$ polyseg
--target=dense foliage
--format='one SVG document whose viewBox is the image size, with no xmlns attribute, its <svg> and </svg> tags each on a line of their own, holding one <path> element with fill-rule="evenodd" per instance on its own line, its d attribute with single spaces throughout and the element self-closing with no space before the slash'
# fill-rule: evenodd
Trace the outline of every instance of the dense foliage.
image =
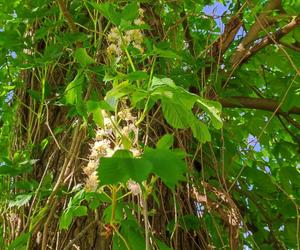
<svg viewBox="0 0 300 250">
<path fill-rule="evenodd" d="M 300 0 L 276 0 L 262 1 L 234 0 L 230 1 L 154 0 L 129 1 L 107 0 L 0 0 L 0 233 L 0 249 L 203 249 L 300 249 L 300 217 L 299 213 L 300 181 Z"/>
</svg>

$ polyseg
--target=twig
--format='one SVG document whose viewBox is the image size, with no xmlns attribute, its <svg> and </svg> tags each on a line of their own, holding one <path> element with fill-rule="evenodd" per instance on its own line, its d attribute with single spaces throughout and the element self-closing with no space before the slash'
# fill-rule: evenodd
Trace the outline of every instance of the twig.
<svg viewBox="0 0 300 250">
<path fill-rule="evenodd" d="M 71 248 L 75 242 L 81 238 L 93 225 L 97 223 L 97 221 L 95 220 L 91 222 L 83 229 L 82 230 L 79 234 L 77 234 L 75 238 L 69 242 L 67 246 L 63 249 L 66 250 L 67 250 Z"/>
</svg>

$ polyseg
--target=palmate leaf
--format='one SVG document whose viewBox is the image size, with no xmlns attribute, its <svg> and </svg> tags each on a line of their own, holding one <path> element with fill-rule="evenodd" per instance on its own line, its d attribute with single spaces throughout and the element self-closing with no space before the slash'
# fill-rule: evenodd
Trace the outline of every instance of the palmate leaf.
<svg viewBox="0 0 300 250">
<path fill-rule="evenodd" d="M 178 100 L 177 102 L 172 102 L 165 98 L 162 101 L 162 110 L 165 118 L 168 123 L 174 128 L 181 129 L 188 128 L 192 122 L 193 116 L 192 112 L 185 107 L 183 103 Z"/>
<path fill-rule="evenodd" d="M 222 108 L 221 104 L 218 102 L 209 100 L 202 98 L 197 98 L 197 102 L 204 111 L 210 116 L 213 126 L 217 129 L 218 129 L 222 128 L 223 124 L 221 117 L 220 118 Z"/>
<path fill-rule="evenodd" d="M 138 17 L 139 13 L 138 7 L 136 2 L 132 1 L 134 2 L 129 3 L 123 10 L 121 14 L 123 20 L 124 19 L 128 21 L 132 21 Z"/>
<path fill-rule="evenodd" d="M 110 158 L 101 158 L 101 161 L 97 170 L 101 186 L 102 185 L 125 183 L 130 179 L 140 183 L 145 180 L 146 180 L 150 173 L 154 173 L 161 178 L 164 183 L 170 188 L 174 189 L 175 185 L 180 181 L 185 179 L 184 174 L 187 169 L 184 160 L 184 154 L 180 154 L 177 152 L 167 149 L 156 149 L 146 148 L 142 158 L 132 158 L 130 150 L 119 150 Z"/>
<path fill-rule="evenodd" d="M 122 158 L 115 158 L 101 158 L 101 165 L 99 169 L 99 175 L 100 181 L 102 185 L 122 183 L 126 183 L 130 179 L 140 182 L 146 179 L 151 171 L 152 166 L 149 162 L 143 159 Z"/>
<path fill-rule="evenodd" d="M 146 148 L 142 159 L 146 159 L 152 163 L 153 168 L 152 170 L 155 174 L 161 178 L 165 185 L 174 190 L 176 184 L 180 181 L 185 180 L 184 174 L 187 170 L 186 165 L 183 159 L 182 155 L 168 149 L 156 149 Z"/>
<path fill-rule="evenodd" d="M 116 106 L 119 99 L 127 95 L 129 95 L 135 91 L 135 87 L 128 81 L 125 81 L 115 86 L 109 91 L 107 93 L 105 97 L 105 101 L 114 109 Z"/>
<path fill-rule="evenodd" d="M 160 98 L 162 101 L 162 110 L 165 118 L 168 123 L 174 128 L 180 129 L 191 128 L 194 136 L 197 139 L 202 143 L 204 143 L 211 140 L 211 136 L 207 127 L 204 123 L 197 119 L 191 110 L 195 103 L 197 101 L 201 106 L 210 116 L 212 120 L 213 124 L 216 128 L 220 128 L 222 126 L 222 122 L 220 116 L 221 105 L 218 105 L 218 103 L 200 98 L 193 94 L 188 92 L 181 87 L 176 86 L 174 82 L 170 78 L 165 78 L 161 79 L 154 77 L 151 86 L 152 96 Z"/>
<path fill-rule="evenodd" d="M 193 134 L 193 136 L 197 139 L 202 143 L 208 142 L 211 141 L 211 136 L 207 126 L 203 122 L 199 120 L 195 117 L 194 116 L 194 120 L 192 124 L 191 122 L 191 127 Z"/>
<path fill-rule="evenodd" d="M 170 87 L 174 89 L 177 89 L 177 87 L 175 83 L 174 83 L 172 79 L 168 78 L 160 78 L 162 79 L 155 77 L 153 77 L 151 86 L 151 90 L 153 90 L 158 87 L 166 87 L 166 86 Z"/>
<path fill-rule="evenodd" d="M 141 182 L 146 179 L 152 170 L 152 166 L 150 162 L 144 159 L 136 159 L 132 158 L 130 151 L 126 150 L 119 150 L 110 158 L 101 158 L 100 166 L 98 168 L 98 174 L 100 181 L 101 185 L 113 184 L 122 183 L 126 183 L 130 179 L 135 180 L 133 181 Z"/>
</svg>

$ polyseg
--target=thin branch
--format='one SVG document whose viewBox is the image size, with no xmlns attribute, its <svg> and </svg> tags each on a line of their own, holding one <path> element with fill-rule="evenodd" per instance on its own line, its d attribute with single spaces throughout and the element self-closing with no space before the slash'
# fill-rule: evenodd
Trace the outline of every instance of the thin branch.
<svg viewBox="0 0 300 250">
<path fill-rule="evenodd" d="M 76 235 L 76 237 L 68 243 L 68 244 L 64 249 L 64 250 L 68 250 L 69 249 L 73 246 L 74 243 L 82 237 L 83 237 L 86 232 L 93 226 L 94 226 L 94 223 L 95 225 L 97 221 L 95 220 L 91 222 L 83 229 L 82 229 L 80 233 Z"/>
<path fill-rule="evenodd" d="M 288 115 L 283 115 L 283 116 L 287 122 L 294 126 L 296 128 L 300 130 L 300 124 Z"/>
<path fill-rule="evenodd" d="M 296 51 L 299 52 L 300 52 L 300 47 L 293 44 L 289 44 L 284 42 L 279 41 L 279 45 L 280 44 L 286 47 Z"/>
<path fill-rule="evenodd" d="M 298 140 L 297 136 L 293 134 L 290 130 L 286 125 L 282 119 L 281 118 L 279 114 L 278 116 L 277 116 L 279 120 L 283 127 L 286 131 L 293 139 L 293 140 L 297 142 Z"/>
<path fill-rule="evenodd" d="M 188 23 L 187 16 L 185 10 L 183 10 L 180 14 L 180 16 L 182 20 L 182 24 L 184 32 L 185 39 L 188 44 L 188 47 L 190 52 L 192 56 L 195 56 L 194 46 L 194 42 L 190 32 Z"/>
</svg>

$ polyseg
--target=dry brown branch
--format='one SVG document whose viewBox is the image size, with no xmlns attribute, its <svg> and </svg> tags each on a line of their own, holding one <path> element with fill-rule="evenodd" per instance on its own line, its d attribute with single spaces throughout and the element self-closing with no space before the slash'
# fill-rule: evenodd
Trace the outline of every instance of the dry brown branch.
<svg viewBox="0 0 300 250">
<path fill-rule="evenodd" d="M 84 228 L 82 230 L 79 234 L 77 234 L 75 238 L 69 242 L 67 246 L 64 249 L 66 250 L 71 249 L 74 243 L 82 237 L 83 237 L 85 233 L 97 223 L 97 221 L 95 220 L 91 222 Z"/>
</svg>

